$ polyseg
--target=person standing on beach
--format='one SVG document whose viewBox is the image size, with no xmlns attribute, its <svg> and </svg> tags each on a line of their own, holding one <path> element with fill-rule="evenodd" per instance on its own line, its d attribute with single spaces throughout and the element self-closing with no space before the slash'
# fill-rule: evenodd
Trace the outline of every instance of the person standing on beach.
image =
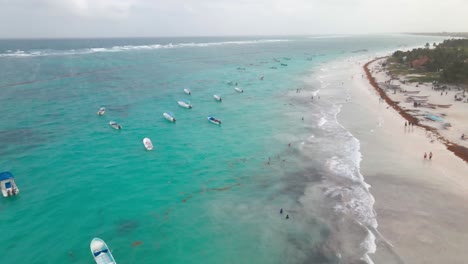
<svg viewBox="0 0 468 264">
<path fill-rule="evenodd" d="M 405 127 L 407 127 L 407 122 L 405 120 Z"/>
<path fill-rule="evenodd" d="M 429 154 L 429 159 L 431 160 L 433 155 L 431 151 Z"/>
<path fill-rule="evenodd" d="M 427 157 L 427 153 L 425 151 L 424 155 L 424 159 L 428 158 Z"/>
</svg>

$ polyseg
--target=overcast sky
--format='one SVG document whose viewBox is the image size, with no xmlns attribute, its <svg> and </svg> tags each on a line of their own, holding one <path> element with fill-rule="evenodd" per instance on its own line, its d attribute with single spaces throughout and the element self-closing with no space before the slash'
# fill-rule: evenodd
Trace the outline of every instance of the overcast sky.
<svg viewBox="0 0 468 264">
<path fill-rule="evenodd" d="M 468 31 L 468 0 L 163 0 L 0 0 L 0 38 L 55 37 L 123 37 L 146 36 L 205 36 L 228 35 L 278 35 L 301 34 L 350 34 L 404 32 L 427 32 L 446 31 L 455 32 Z"/>
</svg>

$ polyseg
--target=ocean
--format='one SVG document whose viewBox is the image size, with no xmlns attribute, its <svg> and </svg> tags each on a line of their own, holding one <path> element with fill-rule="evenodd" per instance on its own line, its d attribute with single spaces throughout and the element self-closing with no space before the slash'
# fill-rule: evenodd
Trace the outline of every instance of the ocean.
<svg viewBox="0 0 468 264">
<path fill-rule="evenodd" d="M 370 57 L 394 50 L 440 41 L 440 37 L 396 35 L 309 36 L 85 39 L 0 40 L 0 171 L 12 171 L 20 191 L 19 196 L 0 199 L 0 263 L 94 263 L 88 244 L 95 236 L 105 240 L 118 263 L 350 263 L 357 260 L 371 261 L 367 256 L 375 247 L 371 230 L 378 227 L 371 192 L 359 168 L 361 157 L 358 140 L 336 119 L 348 97 L 345 81 L 335 76 L 335 62 L 357 57 Z M 154 150 L 148 152 L 141 141 L 148 136 L 154 144 Z M 177 105 L 177 100 L 189 100 L 194 108 L 185 110 Z M 171 124 L 161 116 L 166 111 L 173 112 L 177 121 Z M 207 116 L 214 116 L 224 122 L 219 126 L 208 122 Z M 114 130 L 108 125 L 111 120 L 122 125 L 122 131 Z M 106 113 L 100 117 L 96 113 L 100 107 L 106 107 Z M 219 94 L 224 101 L 216 102 L 212 94 Z M 184 95 L 183 88 L 191 89 L 192 95 Z M 237 93 L 234 87 L 241 87 L 245 92 Z"/>
</svg>

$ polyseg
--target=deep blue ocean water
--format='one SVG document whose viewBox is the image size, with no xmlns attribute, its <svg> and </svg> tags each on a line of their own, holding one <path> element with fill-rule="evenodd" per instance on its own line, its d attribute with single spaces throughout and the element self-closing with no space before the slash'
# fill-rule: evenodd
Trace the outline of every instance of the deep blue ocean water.
<svg viewBox="0 0 468 264">
<path fill-rule="evenodd" d="M 337 123 L 336 116 L 346 95 L 338 79 L 324 84 L 320 76 L 332 74 L 333 70 L 324 66 L 337 59 L 419 45 L 439 40 L 433 36 L 376 36 L 180 38 L 30 40 L 0 40 L 0 171 L 10 171 L 14 174 L 21 193 L 16 198 L 0 199 L 0 263 L 93 263 L 88 244 L 94 236 L 106 240 L 118 263 L 338 263 L 340 258 L 326 246 L 333 228 L 326 215 L 335 210 L 327 202 L 320 185 L 332 174 L 339 178 L 340 169 L 330 172 L 330 166 L 344 164 L 359 174 L 359 147 L 352 135 Z M 150 137 L 155 147 L 153 151 L 145 151 L 142 142 L 143 137 Z M 191 100 L 194 109 L 180 108 L 176 102 L 181 99 Z M 166 111 L 174 112 L 177 122 L 172 124 L 161 116 Z M 209 114 L 221 119 L 223 123 L 220 127 L 206 121 Z M 112 120 L 124 126 L 121 131 L 113 130 L 108 123 Z M 230 82 L 238 83 L 245 93 L 236 93 Z M 107 108 L 104 116 L 95 114 L 101 106 Z M 221 94 L 223 102 L 215 102 L 212 94 Z M 183 88 L 191 88 L 192 95 L 183 94 Z M 285 210 L 283 215 L 278 214 L 281 207 Z"/>
</svg>

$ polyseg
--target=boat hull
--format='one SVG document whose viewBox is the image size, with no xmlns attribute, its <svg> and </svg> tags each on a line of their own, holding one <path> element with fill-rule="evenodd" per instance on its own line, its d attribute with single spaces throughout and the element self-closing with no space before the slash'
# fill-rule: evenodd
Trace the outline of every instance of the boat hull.
<svg viewBox="0 0 468 264">
<path fill-rule="evenodd" d="M 149 150 L 153 150 L 154 147 L 150 139 L 148 138 L 144 138 L 143 141 L 143 143 L 146 149 Z"/>
<path fill-rule="evenodd" d="M 90 248 L 92 255 L 94 259 L 97 264 L 116 264 L 116 262 L 111 252 L 106 243 L 102 240 L 98 238 L 94 238 L 91 242 L 90 244 Z"/>
<path fill-rule="evenodd" d="M 207 118 L 209 122 L 210 122 L 217 125 L 221 125 L 222 121 L 213 117 L 211 117 L 211 116 Z"/>
<path fill-rule="evenodd" d="M 173 116 L 168 113 L 163 113 L 163 117 L 167 120 L 171 122 L 175 122 L 176 120 Z"/>
<path fill-rule="evenodd" d="M 221 103 L 222 99 L 219 95 L 213 95 L 213 97 L 216 101 L 220 101 Z"/>
<path fill-rule="evenodd" d="M 242 89 L 238 87 L 235 88 L 236 92 L 241 93 L 243 93 L 243 89 Z"/>
<path fill-rule="evenodd" d="M 15 196 L 19 194 L 20 190 L 16 186 L 15 191 L 13 195 L 13 188 L 4 189 L 0 190 L 2 191 L 2 195 L 5 197 L 11 196 Z M 9 194 L 10 192 L 10 196 Z"/>
<path fill-rule="evenodd" d="M 111 127 L 117 130 L 121 130 L 122 126 L 113 121 L 110 121 L 109 124 Z"/>
<path fill-rule="evenodd" d="M 179 106 L 180 106 L 184 108 L 191 109 L 192 107 L 192 105 L 182 101 L 180 101 L 178 102 Z"/>
</svg>

